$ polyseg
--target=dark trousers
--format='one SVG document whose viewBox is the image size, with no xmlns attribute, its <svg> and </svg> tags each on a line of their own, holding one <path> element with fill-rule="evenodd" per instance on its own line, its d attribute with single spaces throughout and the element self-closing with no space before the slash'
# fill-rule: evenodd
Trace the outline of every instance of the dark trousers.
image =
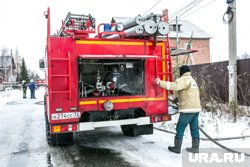
<svg viewBox="0 0 250 167">
<path fill-rule="evenodd" d="M 26 90 L 23 90 L 23 98 L 26 98 Z"/>
<path fill-rule="evenodd" d="M 197 113 L 180 113 L 179 118 L 177 125 L 176 130 L 177 131 L 176 138 L 182 139 L 184 134 L 185 129 L 189 123 L 190 127 L 190 130 L 192 138 L 199 138 L 199 124 L 198 122 L 199 112 L 195 112 Z"/>
<path fill-rule="evenodd" d="M 31 98 L 35 98 L 35 90 L 30 90 L 31 92 Z"/>
</svg>

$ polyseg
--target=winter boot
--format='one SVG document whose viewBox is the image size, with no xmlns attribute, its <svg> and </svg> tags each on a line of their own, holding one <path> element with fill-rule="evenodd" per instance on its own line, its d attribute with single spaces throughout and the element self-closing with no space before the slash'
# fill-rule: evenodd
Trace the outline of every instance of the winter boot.
<svg viewBox="0 0 250 167">
<path fill-rule="evenodd" d="M 169 151 L 180 154 L 181 153 L 182 139 L 180 138 L 176 138 L 175 136 L 174 146 L 170 146 L 168 147 Z"/>
<path fill-rule="evenodd" d="M 193 153 L 199 153 L 199 147 L 200 139 L 198 138 L 192 138 L 192 147 L 190 148 L 186 148 L 186 151 Z"/>
</svg>

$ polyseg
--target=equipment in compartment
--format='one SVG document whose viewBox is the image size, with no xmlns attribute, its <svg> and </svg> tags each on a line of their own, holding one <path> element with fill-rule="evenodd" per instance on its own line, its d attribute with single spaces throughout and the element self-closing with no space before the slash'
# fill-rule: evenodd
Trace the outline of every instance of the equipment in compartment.
<svg viewBox="0 0 250 167">
<path fill-rule="evenodd" d="M 115 60 L 107 59 L 84 59 L 80 58 L 78 61 L 79 81 L 79 97 L 100 97 L 113 96 L 136 95 L 144 95 L 144 59 L 138 59 L 129 60 L 119 59 Z"/>
</svg>

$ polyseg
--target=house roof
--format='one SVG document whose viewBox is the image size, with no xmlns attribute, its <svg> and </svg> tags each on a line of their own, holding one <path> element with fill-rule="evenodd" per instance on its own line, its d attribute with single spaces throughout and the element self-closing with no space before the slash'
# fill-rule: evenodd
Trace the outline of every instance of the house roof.
<svg viewBox="0 0 250 167">
<path fill-rule="evenodd" d="M 178 23 L 179 26 L 180 24 L 180 31 L 178 32 L 178 36 L 181 38 L 191 38 L 192 35 L 192 38 L 206 39 L 210 39 L 211 37 L 211 36 L 207 34 L 207 33 L 191 22 L 187 20 L 179 20 Z M 176 38 L 176 31 L 173 30 L 173 26 L 177 26 L 175 25 L 177 24 L 174 23 L 170 24 L 170 30 L 169 37 L 172 38 Z"/>
<path fill-rule="evenodd" d="M 15 63 L 13 58 L 14 57 L 9 55 L 7 56 L 0 56 L 0 68 L 10 68 L 11 66 L 11 62 L 12 64 L 12 68 L 16 69 L 14 68 L 16 68 Z"/>
<path fill-rule="evenodd" d="M 124 22 L 132 18 L 130 17 L 112 17 L 111 23 L 117 23 Z"/>
</svg>

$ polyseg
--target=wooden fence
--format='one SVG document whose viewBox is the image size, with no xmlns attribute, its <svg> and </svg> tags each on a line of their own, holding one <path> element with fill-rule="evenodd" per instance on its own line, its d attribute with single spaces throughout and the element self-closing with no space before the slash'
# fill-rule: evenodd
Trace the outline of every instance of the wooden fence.
<svg viewBox="0 0 250 167">
<path fill-rule="evenodd" d="M 201 89 L 201 98 L 203 101 L 207 101 L 211 99 L 212 98 L 220 102 L 224 103 L 228 102 L 229 91 L 228 90 L 228 71 L 227 67 L 228 65 L 228 61 L 223 61 L 225 62 L 219 62 L 207 64 L 196 65 L 190 66 L 192 74 L 192 75 L 196 80 Z M 238 100 L 238 104 L 243 105 L 250 106 L 250 59 L 240 59 L 242 60 L 237 60 L 237 82 Z"/>
</svg>

